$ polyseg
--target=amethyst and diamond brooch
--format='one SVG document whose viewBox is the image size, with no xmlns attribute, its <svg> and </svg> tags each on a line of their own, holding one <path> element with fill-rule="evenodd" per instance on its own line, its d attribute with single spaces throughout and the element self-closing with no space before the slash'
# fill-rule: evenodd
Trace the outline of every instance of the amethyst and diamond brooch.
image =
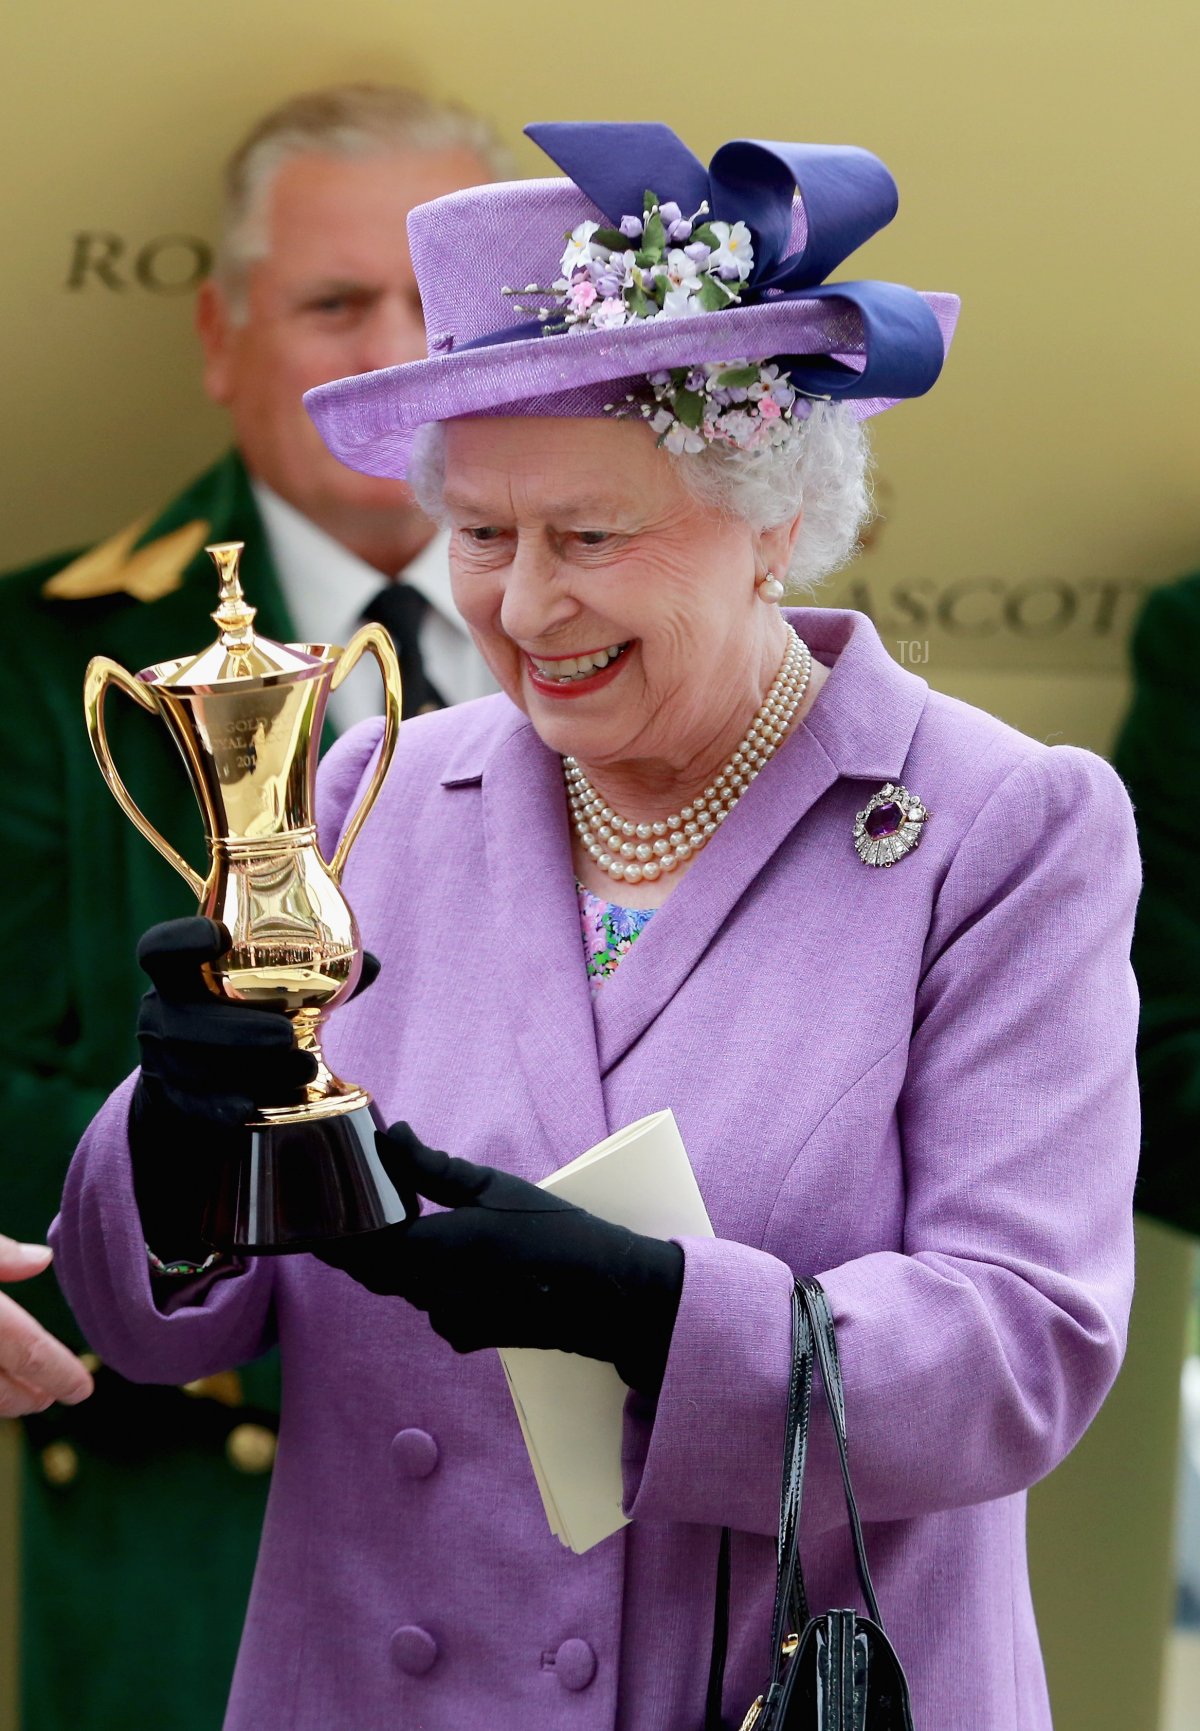
<svg viewBox="0 0 1200 1731">
<path fill-rule="evenodd" d="M 854 846 L 861 860 L 872 867 L 889 867 L 919 846 L 923 827 L 930 814 L 919 799 L 902 785 L 888 782 L 873 795 L 865 807 L 856 814 L 853 829 Z"/>
</svg>

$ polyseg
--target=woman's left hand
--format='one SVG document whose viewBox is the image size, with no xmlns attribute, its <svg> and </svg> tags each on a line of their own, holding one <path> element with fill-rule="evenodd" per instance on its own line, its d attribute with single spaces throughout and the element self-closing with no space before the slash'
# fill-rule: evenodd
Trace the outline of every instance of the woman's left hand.
<svg viewBox="0 0 1200 1731">
<path fill-rule="evenodd" d="M 322 1246 L 315 1254 L 380 1295 L 398 1295 L 428 1314 L 432 1328 L 458 1352 L 517 1346 L 565 1350 L 613 1363 L 625 1383 L 650 1397 L 660 1389 L 682 1286 L 684 1259 L 679 1247 L 609 1223 L 518 1177 L 426 1148 L 404 1122 L 377 1136 L 378 1151 L 389 1176 L 402 1192 L 415 1192 L 448 1211 Z"/>
</svg>

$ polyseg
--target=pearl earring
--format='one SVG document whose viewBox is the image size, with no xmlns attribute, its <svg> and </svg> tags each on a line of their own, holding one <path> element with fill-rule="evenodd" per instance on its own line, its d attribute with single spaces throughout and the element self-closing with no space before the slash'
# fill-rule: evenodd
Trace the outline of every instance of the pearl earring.
<svg viewBox="0 0 1200 1731">
<path fill-rule="evenodd" d="M 766 603 L 777 604 L 784 596 L 784 586 L 775 578 L 771 572 L 767 571 L 764 576 L 756 580 L 756 587 L 759 599 Z"/>
</svg>

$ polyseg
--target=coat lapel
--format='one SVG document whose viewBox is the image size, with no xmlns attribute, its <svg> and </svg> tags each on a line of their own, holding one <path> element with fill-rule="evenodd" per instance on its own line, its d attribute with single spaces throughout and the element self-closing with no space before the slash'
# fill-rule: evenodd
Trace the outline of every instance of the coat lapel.
<svg viewBox="0 0 1200 1731">
<path fill-rule="evenodd" d="M 596 996 L 595 1022 L 600 1072 L 605 1077 L 674 996 L 713 941 L 730 912 L 799 821 L 836 779 L 837 770 L 816 738 L 803 727 L 790 738 L 771 763 L 769 777 L 761 774 L 730 814 L 695 865 L 682 879 Z"/>
<path fill-rule="evenodd" d="M 560 760 L 518 712 L 482 746 L 475 740 L 443 774 L 443 785 L 481 784 L 486 865 L 492 906 L 503 930 L 516 939 L 506 959 L 505 990 L 520 1061 L 558 1165 L 608 1135 L 602 1081 L 681 988 L 739 902 L 815 804 L 842 778 L 877 784 L 900 777 L 928 692 L 927 684 L 892 661 L 866 616 L 835 610 L 799 610 L 788 617 L 832 672 L 812 712 L 749 790 L 593 1001 L 587 984 Z M 852 814 L 866 795 L 861 788 L 847 792 L 846 848 L 852 859 Z"/>
<path fill-rule="evenodd" d="M 530 724 L 522 719 L 493 748 L 482 774 L 485 850 L 493 913 L 499 928 L 514 940 L 500 964 L 507 982 L 508 1008 L 520 1061 L 554 1156 L 549 1171 L 598 1142 L 609 1133 L 597 1061 L 594 1026 L 584 958 L 560 759 L 543 745 Z"/>
<path fill-rule="evenodd" d="M 800 610 L 787 615 L 821 661 L 832 666 L 831 675 L 809 715 L 735 807 L 694 868 L 686 874 L 596 997 L 595 1028 L 600 1075 L 605 1078 L 674 996 L 705 953 L 739 901 L 818 800 L 842 777 L 881 781 L 899 776 L 929 689 L 924 681 L 900 668 L 887 653 L 869 621 L 862 615 L 832 610 Z M 852 848 L 847 820 L 847 849 Z"/>
</svg>

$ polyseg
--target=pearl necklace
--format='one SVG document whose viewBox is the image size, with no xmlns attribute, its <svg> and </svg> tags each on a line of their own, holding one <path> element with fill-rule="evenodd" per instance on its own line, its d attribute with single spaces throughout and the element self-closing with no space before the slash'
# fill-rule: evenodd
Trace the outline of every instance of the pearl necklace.
<svg viewBox="0 0 1200 1731">
<path fill-rule="evenodd" d="M 562 761 L 574 829 L 596 866 L 615 880 L 635 884 L 671 872 L 705 845 L 783 740 L 808 687 L 813 659 L 807 645 L 789 624 L 790 641 L 780 669 L 748 731 L 722 770 L 694 801 L 661 821 L 637 822 L 616 812 L 597 792 L 575 758 L 566 755 Z"/>
</svg>

